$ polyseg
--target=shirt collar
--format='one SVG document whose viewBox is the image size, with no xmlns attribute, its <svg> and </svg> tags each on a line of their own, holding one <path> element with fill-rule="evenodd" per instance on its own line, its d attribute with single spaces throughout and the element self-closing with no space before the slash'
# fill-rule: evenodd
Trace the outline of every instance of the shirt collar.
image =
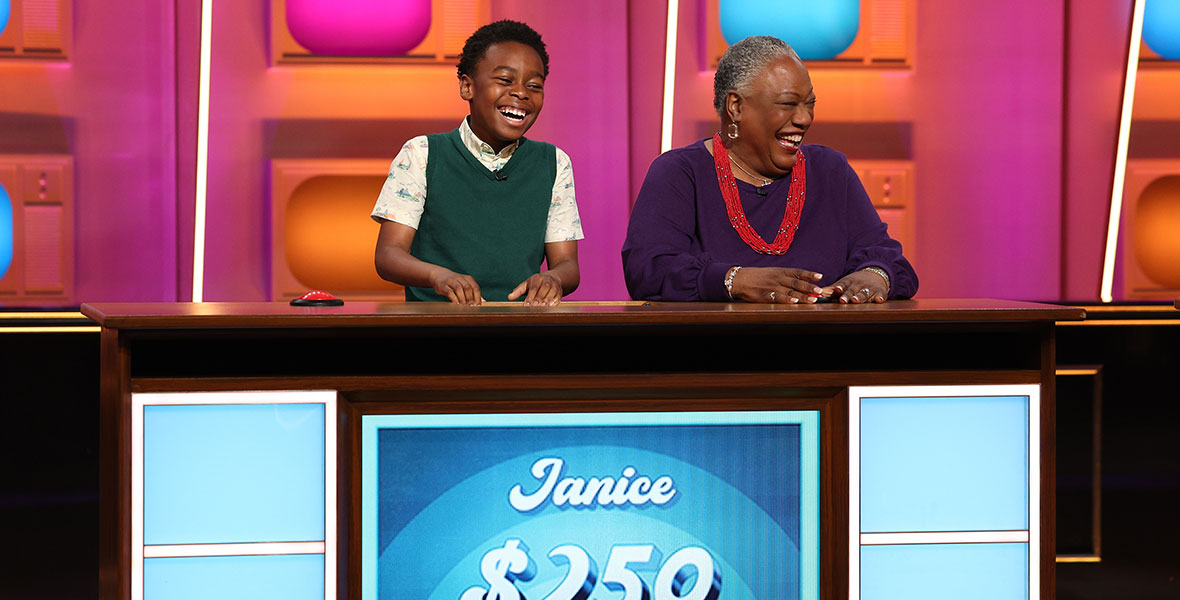
<svg viewBox="0 0 1180 600">
<path fill-rule="evenodd" d="M 506 146 L 497 154 L 490 145 L 482 141 L 473 131 L 470 127 L 468 122 L 468 118 L 464 118 L 459 128 L 461 138 L 464 144 L 474 156 L 478 158 L 482 156 L 506 159 L 511 156 L 519 144 L 519 140 Z"/>
</svg>

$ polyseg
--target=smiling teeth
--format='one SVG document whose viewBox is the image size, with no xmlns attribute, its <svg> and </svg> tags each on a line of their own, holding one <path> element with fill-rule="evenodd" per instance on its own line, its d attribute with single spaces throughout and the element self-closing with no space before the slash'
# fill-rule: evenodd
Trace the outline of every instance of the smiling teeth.
<svg viewBox="0 0 1180 600">
<path fill-rule="evenodd" d="M 527 116 L 526 112 L 514 109 L 508 108 L 503 108 L 499 110 L 503 115 L 511 119 L 522 120 Z"/>
<path fill-rule="evenodd" d="M 797 146 L 802 142 L 803 136 L 799 134 L 794 135 L 786 136 L 781 136 L 780 139 L 787 141 Z"/>
</svg>

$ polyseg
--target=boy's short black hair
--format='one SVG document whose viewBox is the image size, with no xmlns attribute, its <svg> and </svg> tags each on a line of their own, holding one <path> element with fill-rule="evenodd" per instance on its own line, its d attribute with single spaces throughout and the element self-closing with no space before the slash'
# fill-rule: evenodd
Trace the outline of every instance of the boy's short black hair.
<svg viewBox="0 0 1180 600">
<path fill-rule="evenodd" d="M 457 67 L 458 76 L 471 75 L 477 62 L 485 55 L 487 48 L 494 44 L 504 42 L 517 42 L 531 47 L 540 55 L 544 68 L 544 76 L 548 76 L 549 57 L 540 34 L 524 23 L 511 20 L 500 20 L 479 28 L 467 39 L 462 50 Z"/>
</svg>

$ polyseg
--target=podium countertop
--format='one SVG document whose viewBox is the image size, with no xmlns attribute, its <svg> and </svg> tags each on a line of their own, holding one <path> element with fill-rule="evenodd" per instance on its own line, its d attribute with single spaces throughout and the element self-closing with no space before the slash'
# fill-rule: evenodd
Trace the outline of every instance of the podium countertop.
<svg viewBox="0 0 1180 600">
<path fill-rule="evenodd" d="M 491 302 L 475 308 L 444 303 L 348 302 L 338 307 L 295 307 L 283 302 L 125 303 L 83 303 L 80 312 L 107 329 L 270 328 L 362 328 L 408 326 L 660 325 L 795 324 L 954 322 L 963 323 L 1076 321 L 1085 319 L 1085 308 L 993 299 L 917 299 L 853 305 L 829 304 L 784 305 L 732 303 L 588 302 L 566 302 L 554 307 L 525 307 L 519 303 Z"/>
</svg>

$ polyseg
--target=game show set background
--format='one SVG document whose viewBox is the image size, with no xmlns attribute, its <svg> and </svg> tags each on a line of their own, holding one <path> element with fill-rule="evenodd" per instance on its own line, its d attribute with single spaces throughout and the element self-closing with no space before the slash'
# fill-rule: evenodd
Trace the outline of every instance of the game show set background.
<svg viewBox="0 0 1180 600">
<path fill-rule="evenodd" d="M 99 332 L 77 309 L 93 302 L 286 301 L 311 289 L 326 289 L 350 301 L 400 302 L 402 289 L 379 279 L 371 265 L 377 226 L 368 216 L 392 158 L 407 138 L 455 128 L 468 109 L 458 97 L 454 66 L 463 41 L 478 26 L 503 18 L 524 20 L 544 35 L 551 58 L 544 111 L 528 136 L 553 143 L 572 157 L 585 239 L 579 245 L 582 283 L 570 300 L 627 300 L 619 257 L 630 209 L 650 163 L 662 151 L 711 135 L 717 127 L 712 101 L 712 72 L 729 42 L 751 34 L 776 34 L 801 50 L 819 98 L 808 140 L 846 153 L 882 218 L 920 275 L 923 298 L 998 298 L 1087 307 L 1087 321 L 1059 326 L 1057 337 L 1058 598 L 1159 597 L 1180 593 L 1180 554 L 1169 539 L 1179 533 L 1171 512 L 1180 499 L 1180 470 L 1170 444 L 1179 414 L 1173 371 L 1180 362 L 1180 234 L 1180 1 L 1147 0 L 1128 120 L 1121 123 L 1134 0 L 943 1 L 939 0 L 608 0 L 589 2 L 534 0 L 226 0 L 214 2 L 209 29 L 208 139 L 199 135 L 202 25 L 200 0 L 0 0 L 0 392 L 7 412 L 0 438 L 0 529 L 9 539 L 0 566 L 0 597 L 95 597 L 97 560 Z M 365 37 L 348 14 L 387 17 L 385 35 Z M 1119 211 L 1111 212 L 1116 162 L 1125 167 Z M 201 144 L 207 144 L 207 170 L 197 169 Z M 1101 297 L 1106 276 L 1112 298 Z"/>
</svg>

